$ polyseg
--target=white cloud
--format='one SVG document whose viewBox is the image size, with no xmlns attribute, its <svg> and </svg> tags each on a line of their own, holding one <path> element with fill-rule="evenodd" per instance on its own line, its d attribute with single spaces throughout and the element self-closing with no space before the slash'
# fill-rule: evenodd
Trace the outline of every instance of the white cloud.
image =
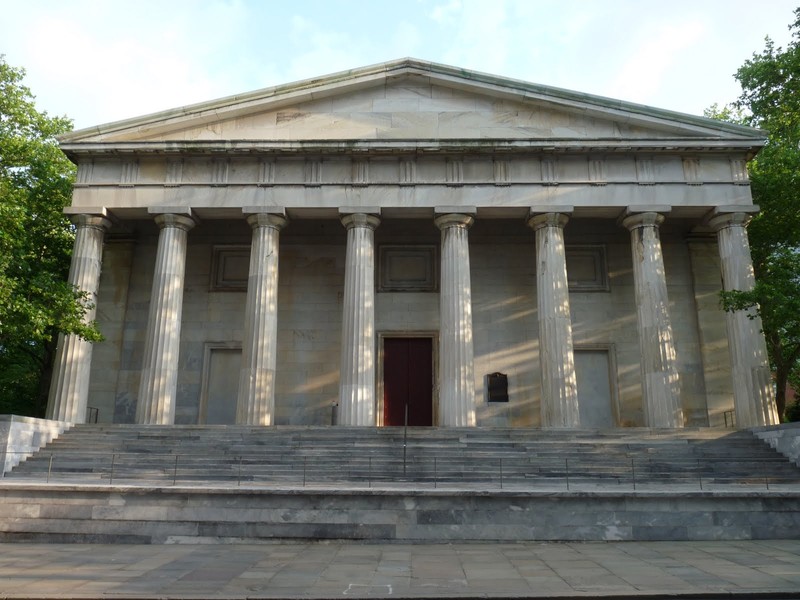
<svg viewBox="0 0 800 600">
<path fill-rule="evenodd" d="M 36 95 L 40 108 L 74 117 L 81 127 L 407 56 L 696 113 L 712 103 L 735 99 L 737 90 L 732 74 L 745 59 L 762 48 L 765 34 L 785 46 L 796 0 L 770 0 L 754 12 L 749 0 L 673 0 L 668 7 L 631 0 L 424 0 L 394 4 L 384 0 L 295 0 L 291 3 L 259 0 L 139 0 L 134 4 L 95 0 L 0 0 L 0 49 L 11 65 L 27 68 L 26 83 Z"/>
<path fill-rule="evenodd" d="M 324 29 L 315 22 L 301 16 L 295 15 L 291 23 L 290 38 L 294 45 L 303 50 L 299 53 L 293 54 L 287 72 L 289 80 L 295 80 L 302 79 L 362 66 L 361 61 L 362 52 L 358 40 L 354 40 L 349 34 L 330 29 Z"/>
<path fill-rule="evenodd" d="M 451 23 L 456 20 L 458 13 L 460 13 L 462 8 L 461 0 L 450 0 L 448 3 L 435 6 L 429 14 L 431 19 L 440 24 L 444 24 Z"/>
<path fill-rule="evenodd" d="M 665 84 L 665 80 L 671 68 L 680 68 L 680 62 L 685 62 L 684 52 L 701 40 L 706 32 L 705 25 L 697 21 L 684 23 L 664 25 L 650 35 L 648 40 L 638 46 L 636 52 L 623 64 L 607 87 L 607 95 L 647 104 L 660 92 Z"/>
<path fill-rule="evenodd" d="M 506 0 L 496 0 L 490 3 L 479 0 L 465 0 L 452 24 L 453 31 L 449 32 L 447 48 L 444 52 L 444 63 L 482 71 L 501 72 L 505 69 L 511 50 L 511 37 L 507 17 Z"/>
<path fill-rule="evenodd" d="M 421 47 L 422 38 L 419 29 L 414 25 L 407 21 L 400 21 L 396 26 L 391 45 L 391 55 L 393 58 L 412 57 L 418 58 L 418 53 Z"/>
</svg>

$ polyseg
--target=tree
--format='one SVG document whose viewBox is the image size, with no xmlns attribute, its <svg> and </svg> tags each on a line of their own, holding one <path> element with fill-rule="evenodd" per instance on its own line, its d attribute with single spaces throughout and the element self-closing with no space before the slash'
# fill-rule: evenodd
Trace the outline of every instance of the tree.
<svg viewBox="0 0 800 600">
<path fill-rule="evenodd" d="M 92 342 L 100 337 L 94 325 L 83 323 L 85 297 L 66 282 L 74 236 L 73 226 L 61 211 L 69 203 L 75 169 L 58 147 L 55 136 L 71 130 L 71 121 L 64 117 L 51 117 L 36 110 L 30 90 L 22 84 L 24 70 L 11 67 L 0 54 L 0 412 L 41 416 L 45 409 L 53 355 L 58 332 L 75 333 Z"/>
<path fill-rule="evenodd" d="M 750 165 L 750 178 L 754 200 L 762 209 L 749 226 L 749 235 L 757 283 L 753 291 L 733 291 L 722 295 L 725 310 L 755 309 L 761 317 L 771 363 L 775 374 L 777 407 L 780 415 L 784 415 L 786 384 L 800 385 L 800 9 L 796 9 L 794 22 L 790 26 L 792 40 L 785 50 L 775 46 L 768 37 L 763 52 L 753 54 L 734 75 L 742 87 L 742 92 L 735 104 L 721 109 L 715 105 L 706 112 L 707 116 L 736 121 L 768 130 L 768 142 Z"/>
</svg>

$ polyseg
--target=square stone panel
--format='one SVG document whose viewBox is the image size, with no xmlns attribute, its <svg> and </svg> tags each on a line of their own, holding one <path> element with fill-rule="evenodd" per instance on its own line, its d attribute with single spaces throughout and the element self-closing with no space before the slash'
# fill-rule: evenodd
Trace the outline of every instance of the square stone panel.
<svg viewBox="0 0 800 600">
<path fill-rule="evenodd" d="M 216 246 L 213 248 L 210 291 L 246 291 L 248 282 L 250 251 L 250 246 Z"/>
<path fill-rule="evenodd" d="M 597 291 L 609 291 L 606 255 L 605 247 L 600 245 L 582 245 L 578 246 L 568 245 L 565 249 L 569 290 L 574 292 Z"/>
<path fill-rule="evenodd" d="M 413 292 L 437 290 L 438 278 L 436 255 L 436 245 L 381 245 L 379 249 L 379 260 L 378 291 L 406 291 Z"/>
</svg>

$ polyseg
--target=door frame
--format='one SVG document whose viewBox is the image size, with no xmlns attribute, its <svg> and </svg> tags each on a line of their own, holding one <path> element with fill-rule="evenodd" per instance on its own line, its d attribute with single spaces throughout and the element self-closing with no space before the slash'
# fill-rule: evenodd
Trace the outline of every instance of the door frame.
<svg viewBox="0 0 800 600">
<path fill-rule="evenodd" d="M 429 330 L 419 331 L 377 331 L 377 338 L 378 350 L 377 354 L 376 387 L 376 422 L 379 427 L 384 427 L 384 338 L 424 338 L 432 340 L 432 397 L 432 420 L 433 426 L 438 426 L 438 408 L 439 388 L 438 332 Z"/>
<path fill-rule="evenodd" d="M 616 353 L 616 348 L 614 343 L 573 343 L 573 353 L 583 351 L 603 351 L 607 353 L 608 357 L 608 380 L 610 389 L 612 418 L 616 429 L 621 427 L 619 398 L 619 390 L 618 375 Z"/>
<path fill-rule="evenodd" d="M 210 379 L 211 353 L 216 350 L 237 350 L 242 351 L 242 346 L 241 342 L 205 342 L 203 345 L 203 357 L 201 383 L 201 387 L 198 410 L 197 423 L 198 425 L 206 424 L 208 407 L 208 398 Z M 238 386 L 239 374 L 237 374 L 237 387 L 236 394 L 238 400 Z"/>
</svg>

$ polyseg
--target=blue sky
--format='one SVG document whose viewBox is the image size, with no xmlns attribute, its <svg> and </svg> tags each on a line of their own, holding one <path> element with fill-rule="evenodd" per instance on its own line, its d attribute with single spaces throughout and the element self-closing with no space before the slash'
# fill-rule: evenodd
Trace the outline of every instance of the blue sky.
<svg viewBox="0 0 800 600">
<path fill-rule="evenodd" d="M 765 35 L 784 47 L 791 38 L 788 29 L 797 0 L 691 0 L 552 0 L 209 0 L 0 0 L 0 52 L 10 64 L 27 69 L 26 83 L 36 95 L 39 107 L 53 114 L 66 114 L 80 128 L 406 56 L 696 114 L 711 104 L 733 101 L 740 91 L 732 73 L 754 52 L 763 49 Z"/>
</svg>

